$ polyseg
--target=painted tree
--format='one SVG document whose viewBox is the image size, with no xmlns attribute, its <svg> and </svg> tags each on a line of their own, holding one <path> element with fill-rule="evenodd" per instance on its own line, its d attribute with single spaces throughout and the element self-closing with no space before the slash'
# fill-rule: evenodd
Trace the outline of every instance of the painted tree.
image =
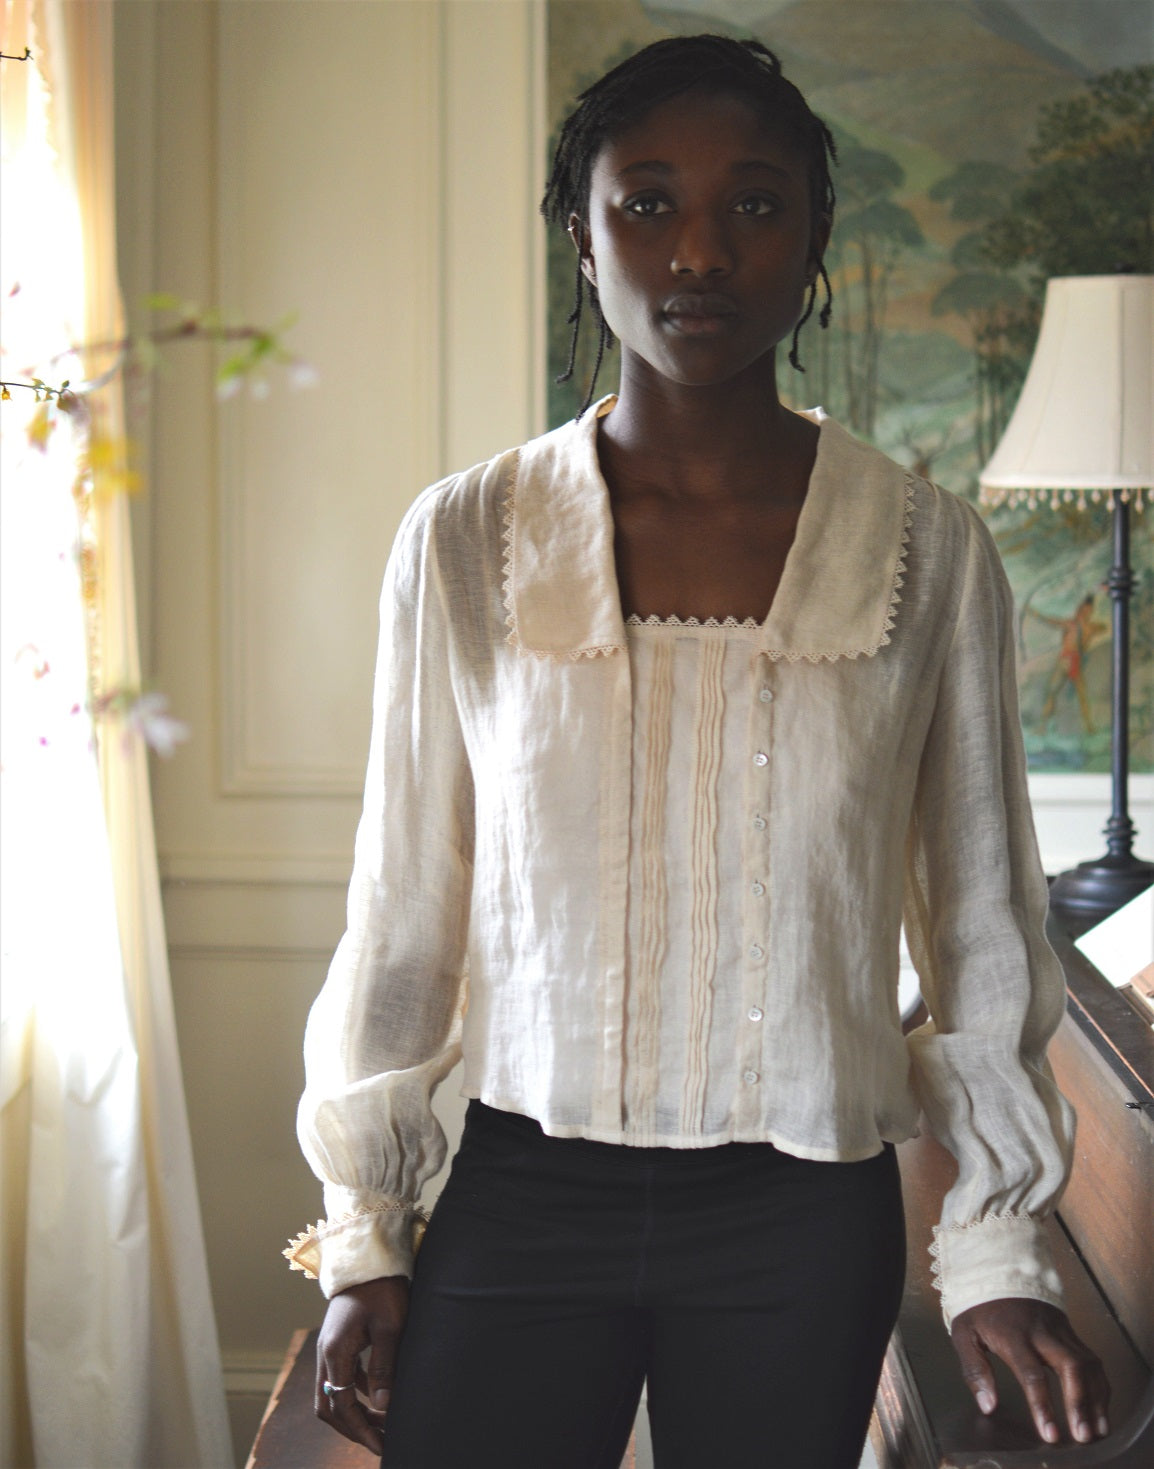
<svg viewBox="0 0 1154 1469">
<path fill-rule="evenodd" d="M 949 204 L 951 218 L 977 226 L 958 238 L 950 255 L 957 272 L 935 296 L 932 306 L 934 315 L 954 313 L 963 317 L 969 327 L 975 360 L 975 449 L 979 463 L 987 460 L 1004 430 L 1027 367 L 1037 327 L 1037 302 L 1019 271 L 996 267 L 990 263 L 985 243 L 987 227 L 1008 210 L 1018 176 L 1001 165 L 968 160 L 930 187 L 929 198 Z"/>
<path fill-rule="evenodd" d="M 826 259 L 840 304 L 835 316 L 838 334 L 837 366 L 842 380 L 843 412 L 852 428 L 868 436 L 874 432 L 879 406 L 879 372 L 890 289 L 903 254 L 924 244 L 924 236 L 912 213 L 892 197 L 905 183 L 904 171 L 896 159 L 880 150 L 863 148 L 849 139 L 839 142 L 839 209 L 834 243 Z M 829 373 L 832 354 L 823 354 L 823 376 Z M 832 384 L 821 384 L 828 400 Z"/>
<path fill-rule="evenodd" d="M 1030 156 L 1034 169 L 1014 192 L 1009 208 L 985 228 L 985 251 L 991 265 L 1027 268 L 1037 291 L 1050 276 L 1102 274 L 1125 270 L 1154 273 L 1154 65 L 1113 70 L 1093 80 L 1079 96 L 1042 107 Z"/>
</svg>

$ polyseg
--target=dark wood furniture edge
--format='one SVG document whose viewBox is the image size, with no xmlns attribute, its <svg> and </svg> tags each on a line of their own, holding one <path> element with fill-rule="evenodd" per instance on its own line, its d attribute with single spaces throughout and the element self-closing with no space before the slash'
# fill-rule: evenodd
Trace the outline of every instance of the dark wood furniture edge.
<svg viewBox="0 0 1154 1469">
<path fill-rule="evenodd" d="M 1088 1445 L 1058 1445 L 1051 1449 L 963 1453 L 956 1452 L 942 1459 L 940 1469 L 1106 1469 L 1148 1469 L 1154 1461 L 1154 1379 L 1125 1424 L 1107 1438 Z"/>
<path fill-rule="evenodd" d="M 266 1424 L 278 1405 L 286 1382 L 310 1333 L 308 1328 L 300 1328 L 293 1332 L 275 1383 L 263 1413 L 244 1469 L 256 1469 L 256 1459 L 257 1447 Z"/>
<path fill-rule="evenodd" d="M 879 1466 L 932 1465 L 938 1461 L 936 1440 L 926 1414 L 900 1334 L 895 1332 L 889 1343 L 871 1422 L 870 1437 Z"/>
<path fill-rule="evenodd" d="M 1108 1065 L 1130 1090 L 1136 1103 L 1154 1119 L 1154 1031 L 1131 1004 L 1126 1001 L 1076 946 L 1051 914 L 1047 935 L 1065 971 L 1068 1013 Z"/>
</svg>

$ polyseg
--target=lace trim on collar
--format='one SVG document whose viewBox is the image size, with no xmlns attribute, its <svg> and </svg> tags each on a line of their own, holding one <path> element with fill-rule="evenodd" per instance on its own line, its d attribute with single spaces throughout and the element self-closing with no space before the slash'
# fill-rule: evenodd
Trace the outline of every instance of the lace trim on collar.
<svg viewBox="0 0 1154 1469">
<path fill-rule="evenodd" d="M 636 614 L 632 614 L 625 620 L 626 626 L 639 627 L 664 627 L 696 629 L 700 628 L 725 630 L 734 629 L 757 631 L 763 625 L 753 618 L 739 620 L 732 616 L 719 620 L 711 616 L 703 620 L 692 617 L 683 620 L 675 615 L 663 618 L 655 614 L 643 618 Z"/>
<path fill-rule="evenodd" d="M 891 633 L 896 623 L 898 608 L 902 601 L 900 591 L 905 581 L 911 529 L 915 507 L 915 493 L 919 484 L 926 483 L 908 470 L 904 475 L 905 501 L 902 530 L 886 617 L 879 637 L 871 646 L 825 652 L 791 651 L 769 648 L 762 650 L 772 662 L 784 661 L 791 663 L 806 661 L 811 663 L 834 662 L 842 658 L 854 660 L 860 657 L 873 657 L 881 648 L 891 644 Z"/>
<path fill-rule="evenodd" d="M 516 486 L 521 456 L 518 451 L 511 456 L 502 499 L 502 595 L 507 629 L 506 642 L 524 654 L 529 654 L 539 659 L 563 662 L 611 656 L 624 650 L 621 643 L 584 646 L 563 651 L 543 650 L 525 647 L 519 636 L 514 598 L 515 564 L 514 530 L 516 514 Z M 903 523 L 886 616 L 879 636 L 871 645 L 817 652 L 764 647 L 759 650 L 773 662 L 808 662 L 812 664 L 875 656 L 881 648 L 889 645 L 902 599 L 900 592 L 905 580 L 911 528 L 914 516 L 916 488 L 925 482 L 908 470 L 904 473 L 905 497 Z M 724 629 L 763 630 L 767 625 L 747 618 L 743 623 L 729 617 L 720 622 L 710 617 L 702 622 L 695 619 L 660 618 L 655 614 L 643 619 L 634 614 L 626 621 L 626 626 L 713 627 Z"/>
</svg>

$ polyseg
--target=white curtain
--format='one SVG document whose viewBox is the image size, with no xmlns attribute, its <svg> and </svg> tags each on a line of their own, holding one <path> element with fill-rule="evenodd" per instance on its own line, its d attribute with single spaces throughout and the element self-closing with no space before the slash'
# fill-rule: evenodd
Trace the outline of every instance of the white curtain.
<svg viewBox="0 0 1154 1469">
<path fill-rule="evenodd" d="M 144 746 L 107 727 L 95 731 L 86 709 L 91 671 L 102 689 L 139 687 L 127 501 L 122 493 L 91 505 L 82 530 L 71 491 L 90 438 L 85 424 L 62 416 L 42 451 L 27 439 L 37 408 L 29 394 L 18 391 L 2 406 L 2 528 L 2 899 L 3 987 L 0 991 L 0 1332 L 0 1462 L 7 1469 L 224 1469 L 232 1460 L 172 1010 Z M 106 0 L 4 0 L 3 52 L 33 51 L 33 62 L 3 61 L 4 202 L 2 251 L 6 380 L 28 367 L 48 381 L 77 380 L 107 364 L 107 358 L 49 362 L 67 343 L 108 341 L 122 332 L 115 254 L 111 4 Z M 122 439 L 122 407 L 115 383 L 100 393 L 100 427 L 106 443 Z"/>
</svg>

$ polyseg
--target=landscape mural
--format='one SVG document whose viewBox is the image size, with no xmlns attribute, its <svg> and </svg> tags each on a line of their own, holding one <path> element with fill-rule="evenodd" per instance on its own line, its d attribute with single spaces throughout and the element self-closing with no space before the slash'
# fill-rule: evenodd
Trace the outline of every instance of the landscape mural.
<svg viewBox="0 0 1154 1469">
<path fill-rule="evenodd" d="M 1154 269 L 1154 9 L 1148 0 L 665 0 L 550 0 L 548 7 L 548 99 L 551 139 L 574 95 L 623 56 L 661 35 L 706 31 L 757 38 L 771 47 L 838 140 L 836 241 L 827 258 L 836 303 L 829 331 L 808 324 L 800 340 L 804 377 L 781 365 L 783 399 L 797 407 L 821 405 L 853 431 L 950 489 L 976 500 L 978 474 L 1005 428 L 1033 350 L 1046 277 Z M 984 509 L 1014 586 L 1023 725 L 1031 769 L 1041 772 L 1101 772 L 1110 770 L 1110 604 L 1103 585 L 1110 561 L 1109 509 L 1041 499 L 1035 507 Z M 1131 769 L 1154 771 L 1154 506 L 1133 517 Z M 575 413 L 592 367 L 593 333 L 586 334 L 572 384 L 554 384 L 567 359 L 574 262 L 569 242 L 558 235 L 549 244 L 550 418 L 555 425 Z M 609 355 L 598 391 L 614 388 L 617 358 Z"/>
</svg>

